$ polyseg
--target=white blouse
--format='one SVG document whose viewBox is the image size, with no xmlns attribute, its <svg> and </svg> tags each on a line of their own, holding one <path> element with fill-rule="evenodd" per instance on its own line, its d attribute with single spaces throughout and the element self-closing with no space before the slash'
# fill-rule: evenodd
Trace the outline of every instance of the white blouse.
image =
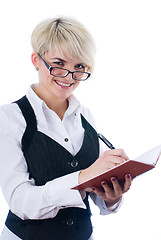
<svg viewBox="0 0 161 240">
<path fill-rule="evenodd" d="M 85 196 L 85 192 L 80 192 L 76 190 L 71 190 L 72 187 L 78 184 L 78 179 L 79 171 L 61 177 L 48 182 L 42 186 L 35 186 L 33 179 L 29 179 L 29 175 L 26 162 L 21 149 L 21 139 L 26 127 L 26 122 L 16 102 L 11 104 L 5 105 L 0 107 L 0 150 L 1 154 L 0 163 L 0 184 L 5 198 L 12 212 L 22 219 L 46 219 L 55 217 L 59 210 L 68 207 L 73 207 L 86 208 L 86 207 L 81 196 Z M 35 112 L 37 120 L 37 126 L 38 130 L 49 136 L 60 144 L 74 156 L 80 149 L 82 145 L 84 136 L 84 129 L 81 122 L 80 112 L 94 128 L 95 124 L 93 118 L 88 109 L 82 106 L 76 98 L 72 95 L 68 98 L 69 106 L 65 113 L 62 122 L 55 112 L 49 109 L 45 103 L 40 99 L 30 87 L 28 92 L 27 97 Z M 114 208 L 110 209 L 106 208 L 104 201 L 92 192 L 90 195 L 95 204 L 100 208 L 100 214 L 105 215 L 116 211 L 119 204 L 117 204 Z M 69 141 L 65 141 L 66 137 Z"/>
</svg>

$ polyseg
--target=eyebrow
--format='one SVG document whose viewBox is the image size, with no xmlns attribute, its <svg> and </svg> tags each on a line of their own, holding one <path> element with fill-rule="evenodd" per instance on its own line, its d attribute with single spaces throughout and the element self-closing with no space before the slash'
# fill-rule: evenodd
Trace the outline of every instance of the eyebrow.
<svg viewBox="0 0 161 240">
<path fill-rule="evenodd" d="M 51 60 L 58 60 L 62 62 L 66 62 L 64 63 L 68 62 L 63 59 L 59 58 L 55 57 L 57 58 L 51 58 Z"/>
<path fill-rule="evenodd" d="M 63 59 L 57 57 L 53 58 L 55 57 L 51 57 L 52 62 L 53 60 L 57 60 L 63 62 L 63 63 L 67 63 L 67 61 Z M 82 63 L 77 63 L 80 64 L 85 67 L 86 67 L 86 64 Z M 76 65 L 77 65 L 77 64 L 76 63 Z"/>
</svg>

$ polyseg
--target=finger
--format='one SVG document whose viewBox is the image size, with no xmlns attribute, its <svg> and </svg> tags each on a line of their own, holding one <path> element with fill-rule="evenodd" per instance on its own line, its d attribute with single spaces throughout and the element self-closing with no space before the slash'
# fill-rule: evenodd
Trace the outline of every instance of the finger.
<svg viewBox="0 0 161 240">
<path fill-rule="evenodd" d="M 111 181 L 113 185 L 113 188 L 116 196 L 117 195 L 119 198 L 122 194 L 122 190 L 121 186 L 118 181 L 116 177 L 112 177 L 111 180 Z"/>
<path fill-rule="evenodd" d="M 119 164 L 120 164 L 126 161 L 123 157 L 113 156 L 111 156 L 109 160 L 111 161 L 109 162 L 111 162 L 118 165 Z"/>
<path fill-rule="evenodd" d="M 105 151 L 102 155 L 101 157 L 104 162 L 108 162 L 108 164 L 111 163 L 115 165 L 120 164 L 126 161 L 125 158 L 115 155 L 109 154 L 110 151 Z"/>
<path fill-rule="evenodd" d="M 104 192 L 110 196 L 113 195 L 113 190 L 109 185 L 109 183 L 108 185 L 106 181 L 102 181 L 101 184 L 104 190 Z"/>
<path fill-rule="evenodd" d="M 112 158 L 107 160 L 110 160 L 106 163 L 107 165 L 107 170 L 112 168 L 118 165 L 119 165 L 125 161 L 121 160 L 116 159 L 118 160 L 115 159 L 116 157 L 114 159 Z"/>
<path fill-rule="evenodd" d="M 125 181 L 123 191 L 124 193 L 128 191 L 130 188 L 132 183 L 132 179 L 130 174 L 126 174 L 125 177 Z"/>
<path fill-rule="evenodd" d="M 105 192 L 101 189 L 96 187 L 92 187 L 92 191 L 96 194 L 103 199 L 105 199 Z"/>
<path fill-rule="evenodd" d="M 112 149 L 114 150 L 110 150 L 109 153 L 111 155 L 121 157 L 125 159 L 125 160 L 129 160 L 129 159 L 124 150 L 122 149 Z"/>
</svg>

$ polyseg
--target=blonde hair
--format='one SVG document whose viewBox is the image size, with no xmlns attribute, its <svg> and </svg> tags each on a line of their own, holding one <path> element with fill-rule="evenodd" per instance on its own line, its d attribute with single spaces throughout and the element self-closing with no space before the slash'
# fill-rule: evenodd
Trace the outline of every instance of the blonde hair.
<svg viewBox="0 0 161 240">
<path fill-rule="evenodd" d="M 31 42 L 33 51 L 37 52 L 41 55 L 43 55 L 47 52 L 51 50 L 55 49 L 61 53 L 69 56 L 73 59 L 80 61 L 80 63 L 84 63 L 87 67 L 87 69 L 91 72 L 93 71 L 94 63 L 95 45 L 93 39 L 90 34 L 87 30 L 81 23 L 74 19 L 61 17 L 59 18 L 49 19 L 42 22 L 37 25 L 32 34 L 31 38 Z"/>
</svg>

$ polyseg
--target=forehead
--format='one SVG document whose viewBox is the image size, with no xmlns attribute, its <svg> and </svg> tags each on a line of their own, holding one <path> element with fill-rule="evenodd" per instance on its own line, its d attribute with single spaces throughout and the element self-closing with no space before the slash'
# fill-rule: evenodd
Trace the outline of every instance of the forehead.
<svg viewBox="0 0 161 240">
<path fill-rule="evenodd" d="M 54 48 L 52 49 L 51 49 L 46 53 L 45 54 L 46 58 L 47 56 L 49 60 L 50 59 L 51 61 L 55 59 L 61 60 L 65 62 L 69 63 L 69 62 L 74 64 L 83 63 L 81 60 L 82 59 L 77 58 L 76 56 L 72 56 L 69 52 L 62 49 L 61 50 L 61 51 Z"/>
</svg>

